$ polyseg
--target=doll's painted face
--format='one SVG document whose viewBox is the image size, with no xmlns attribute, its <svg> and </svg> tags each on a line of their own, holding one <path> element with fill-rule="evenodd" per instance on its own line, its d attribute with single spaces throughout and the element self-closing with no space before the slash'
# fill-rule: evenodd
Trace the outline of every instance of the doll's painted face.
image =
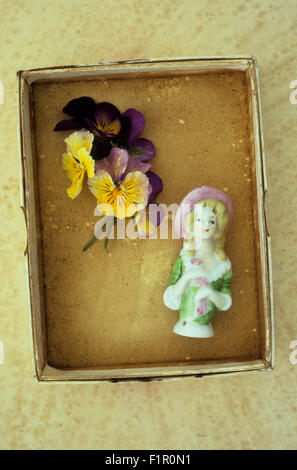
<svg viewBox="0 0 297 470">
<path fill-rule="evenodd" d="M 200 204 L 196 204 L 194 211 L 194 232 L 196 237 L 207 240 L 215 236 L 216 231 L 217 227 L 217 218 L 215 213 L 214 213 L 212 208 L 208 207 L 204 207 Z"/>
</svg>

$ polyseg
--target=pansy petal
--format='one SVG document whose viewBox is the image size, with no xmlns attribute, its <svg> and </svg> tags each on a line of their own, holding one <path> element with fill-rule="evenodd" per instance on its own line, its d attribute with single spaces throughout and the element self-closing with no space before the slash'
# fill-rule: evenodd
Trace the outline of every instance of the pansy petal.
<svg viewBox="0 0 297 470">
<path fill-rule="evenodd" d="M 127 199 L 122 189 L 115 186 L 110 175 L 104 170 L 100 170 L 93 178 L 88 181 L 90 191 L 94 194 L 97 199 L 98 208 L 102 214 L 110 216 L 114 216 L 118 218 L 124 218 L 128 216 L 128 206 L 131 205 L 131 201 Z"/>
<path fill-rule="evenodd" d="M 154 157 L 155 153 L 155 147 L 153 143 L 150 140 L 142 138 L 138 138 L 133 141 L 130 148 L 129 149 L 129 153 L 135 157 L 143 161 L 149 160 L 150 159 Z"/>
<path fill-rule="evenodd" d="M 100 160 L 108 156 L 111 150 L 111 145 L 110 141 L 106 139 L 102 139 L 95 136 L 92 147 L 91 154 L 94 160 Z"/>
<path fill-rule="evenodd" d="M 126 170 L 129 159 L 129 155 L 127 151 L 118 147 L 113 147 L 107 159 L 110 163 L 113 170 L 114 180 L 116 182 L 117 182 L 121 179 L 124 174 Z"/>
<path fill-rule="evenodd" d="M 144 173 L 148 172 L 151 167 L 151 165 L 150 163 L 146 163 L 137 158 L 131 157 L 130 155 L 126 169 L 125 174 L 127 174 L 130 172 L 136 171 L 140 171 L 143 173 Z"/>
<path fill-rule="evenodd" d="M 134 206 L 132 202 L 126 197 L 122 191 L 118 192 L 114 192 L 114 201 L 113 205 L 115 217 L 122 219 L 128 217 L 129 217 L 134 214 Z M 131 213 L 131 209 L 132 207 L 133 211 Z"/>
<path fill-rule="evenodd" d="M 100 134 L 107 137 L 111 137 L 111 138 L 120 134 L 121 128 L 121 122 L 120 118 L 117 118 L 108 124 L 105 124 L 101 122 L 101 124 L 97 124 L 99 132 L 102 133 Z"/>
<path fill-rule="evenodd" d="M 81 168 L 79 162 L 75 159 L 71 153 L 68 152 L 63 154 L 62 159 L 62 168 L 66 171 L 67 175 L 71 180 L 77 177 L 77 175 L 81 173 Z"/>
<path fill-rule="evenodd" d="M 120 112 L 115 106 L 110 103 L 106 102 L 101 102 L 96 105 L 95 112 L 94 111 L 96 122 L 102 127 L 103 127 L 111 123 L 120 116 Z"/>
<path fill-rule="evenodd" d="M 129 146 L 130 146 L 135 139 L 137 139 L 143 130 L 145 126 L 145 119 L 142 113 L 133 108 L 129 108 L 129 109 L 125 111 L 122 115 L 122 116 L 127 117 L 129 117 L 131 123 L 131 127 L 127 142 Z"/>
<path fill-rule="evenodd" d="M 68 137 L 65 140 L 65 141 L 67 145 L 67 151 L 74 155 L 74 157 L 76 156 L 78 151 L 83 147 L 90 153 L 92 148 L 92 144 L 94 139 L 94 135 L 90 132 L 85 130 L 81 130 L 73 133 Z"/>
<path fill-rule="evenodd" d="M 130 203 L 127 208 L 127 216 L 129 217 L 134 215 L 137 210 L 143 209 L 147 205 L 149 189 L 149 181 L 145 174 L 138 171 L 128 173 L 124 180 L 120 187 L 121 187 L 126 198 Z"/>
<path fill-rule="evenodd" d="M 86 148 L 83 147 L 78 151 L 77 156 L 79 160 L 81 165 L 87 172 L 87 174 L 89 178 L 93 178 L 94 176 L 94 170 L 95 162 L 86 149 Z"/>
<path fill-rule="evenodd" d="M 63 120 L 57 123 L 53 130 L 56 131 L 60 131 L 77 130 L 81 129 L 85 126 L 84 125 L 83 121 L 81 121 L 73 119 L 69 119 L 67 120 Z"/>
<path fill-rule="evenodd" d="M 85 170 L 82 170 L 81 174 L 77 177 L 72 180 L 72 184 L 71 185 L 66 191 L 68 195 L 71 199 L 75 199 L 80 193 L 82 189 L 83 181 L 85 173 Z"/>
<path fill-rule="evenodd" d="M 109 173 L 105 171 L 101 170 L 95 174 L 94 178 L 89 178 L 88 183 L 89 189 L 96 198 L 98 202 L 98 204 L 103 203 L 103 204 L 108 203 L 110 196 L 115 187 L 115 185 Z"/>
<path fill-rule="evenodd" d="M 99 131 L 96 124 L 90 119 L 88 118 L 84 118 L 84 122 L 85 122 L 87 128 L 91 130 L 90 131 L 96 135 L 99 135 Z"/>
<path fill-rule="evenodd" d="M 143 161 L 149 160 L 150 159 L 154 157 L 156 152 L 154 144 L 149 140 L 143 138 L 139 138 L 134 140 L 129 148 L 129 153 L 135 157 Z"/>
<path fill-rule="evenodd" d="M 117 137 L 122 140 L 124 145 L 126 145 L 126 143 L 131 131 L 131 122 L 129 117 L 121 115 L 119 119 L 120 119 L 121 123 L 121 131 L 119 136 Z"/>
<path fill-rule="evenodd" d="M 83 118 L 87 117 L 91 119 L 94 119 L 94 113 L 96 105 L 95 101 L 92 98 L 88 97 L 82 97 L 71 100 L 63 109 L 63 112 L 68 115 L 75 118 Z"/>
<path fill-rule="evenodd" d="M 99 160 L 98 159 L 95 163 L 95 172 L 96 174 L 100 172 L 100 171 L 104 171 L 110 174 L 110 175 L 113 181 L 115 178 L 113 166 L 111 161 L 107 156 L 106 158 Z"/>
<path fill-rule="evenodd" d="M 161 205 L 159 205 L 156 203 L 152 204 L 149 204 L 148 207 L 149 213 L 148 218 L 151 224 L 152 224 L 156 227 L 158 227 L 161 223 L 164 218 L 165 214 L 164 210 Z"/>
<path fill-rule="evenodd" d="M 141 172 L 136 171 L 128 174 L 127 175 L 121 185 L 121 188 L 127 196 L 132 202 L 146 206 L 148 195 L 149 182 L 147 176 Z"/>
<path fill-rule="evenodd" d="M 62 161 L 62 167 L 66 172 L 68 177 L 72 182 L 71 186 L 67 189 L 67 193 L 71 199 L 73 199 L 78 196 L 81 191 L 85 170 L 81 168 L 80 164 L 76 161 L 74 157 L 69 152 L 63 154 Z"/>
<path fill-rule="evenodd" d="M 149 182 L 151 186 L 151 191 L 149 195 L 149 203 L 154 201 L 160 192 L 162 191 L 163 187 L 162 179 L 152 171 L 148 171 L 146 174 L 149 180 Z"/>
</svg>

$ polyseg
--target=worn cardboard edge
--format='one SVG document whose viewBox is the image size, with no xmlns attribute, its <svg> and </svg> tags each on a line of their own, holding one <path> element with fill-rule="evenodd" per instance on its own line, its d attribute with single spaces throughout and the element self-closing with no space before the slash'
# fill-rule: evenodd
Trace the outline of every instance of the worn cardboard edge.
<svg viewBox="0 0 297 470">
<path fill-rule="evenodd" d="M 275 362 L 275 340 L 274 317 L 274 307 L 273 284 L 272 259 L 271 246 L 271 237 L 269 232 L 269 228 L 267 223 L 266 210 L 266 202 L 268 191 L 268 184 L 266 168 L 266 157 L 264 145 L 264 141 L 263 124 L 261 100 L 260 85 L 260 74 L 258 66 L 255 59 L 255 69 L 256 81 L 258 104 L 259 126 L 259 130 L 260 146 L 262 158 L 262 166 L 264 185 L 263 203 L 265 226 L 266 232 L 267 254 L 267 271 L 269 286 L 269 303 L 270 319 L 269 317 L 270 325 L 270 336 L 269 340 L 270 348 L 270 359 L 271 368 L 273 369 Z"/>
<path fill-rule="evenodd" d="M 28 246 L 28 237 L 27 216 L 25 206 L 25 183 L 23 155 L 23 136 L 22 129 L 23 131 L 22 121 L 23 123 L 22 109 L 24 89 L 25 85 L 22 80 L 20 74 L 17 74 L 17 78 L 16 82 L 17 90 L 16 96 L 17 100 L 17 130 L 18 152 L 19 176 L 19 201 L 20 207 L 24 215 L 27 236 L 26 241 L 26 246 L 24 252 L 25 285 L 27 301 L 27 304 L 31 313 L 32 311 L 32 305 L 30 292 L 29 271 Z M 30 341 L 31 351 L 32 367 L 35 372 L 36 379 L 42 372 L 42 368 L 37 366 L 35 348 L 33 334 L 32 314 L 28 318 L 30 325 L 29 332 L 30 330 Z"/>
<path fill-rule="evenodd" d="M 195 377 L 200 377 L 207 376 L 231 374 L 248 371 L 266 371 L 269 369 L 262 360 L 254 360 L 256 361 L 238 362 L 230 362 L 229 364 L 215 363 L 211 365 L 206 364 L 194 366 L 192 365 L 181 367 L 172 366 L 143 368 L 143 367 L 119 369 L 108 369 L 102 370 L 90 369 L 62 370 L 46 365 L 38 378 L 39 382 L 54 382 L 58 381 L 71 382 L 83 382 L 90 381 L 95 382 L 110 381 L 108 382 L 136 381 L 140 382 L 147 381 L 156 381 Z"/>
<path fill-rule="evenodd" d="M 262 280 L 264 299 L 265 335 L 265 355 L 264 360 L 267 365 L 273 368 L 274 364 L 275 351 L 274 338 L 274 322 L 273 299 L 271 252 L 271 241 L 267 225 L 265 204 L 265 200 L 268 190 L 264 144 L 262 117 L 260 94 L 259 71 L 256 59 L 254 57 L 250 63 L 250 74 L 252 89 L 252 105 L 254 108 L 253 116 L 255 156 L 257 183 L 257 190 L 261 196 L 257 198 L 258 206 L 258 218 L 260 241 L 260 250 L 262 270 Z"/>
<path fill-rule="evenodd" d="M 26 78 L 29 84 L 38 79 L 38 75 L 41 71 L 42 74 L 46 73 L 51 74 L 55 73 L 59 74 L 63 73 L 64 75 L 78 70 L 80 74 L 84 70 L 89 72 L 95 67 L 94 73 L 101 67 L 105 67 L 126 66 L 135 65 L 139 67 L 143 65 L 162 63 L 191 62 L 197 61 L 198 62 L 209 62 L 220 61 L 222 66 L 231 62 L 233 66 L 237 67 L 246 66 L 250 60 L 253 60 L 253 56 L 239 55 L 237 56 L 204 56 L 200 57 L 194 56 L 167 58 L 144 58 L 140 59 L 116 61 L 88 63 L 84 64 L 77 64 L 61 66 L 56 66 L 36 68 L 18 71 L 17 74 Z"/>
<path fill-rule="evenodd" d="M 28 127 L 30 121 L 29 98 L 29 85 L 21 74 L 17 73 L 18 87 L 18 117 L 19 129 L 18 133 L 19 141 L 19 155 L 20 159 L 19 163 L 20 171 L 20 206 L 24 213 L 27 232 L 27 245 L 24 254 L 24 258 L 26 277 L 26 287 L 28 298 L 28 304 L 30 309 L 31 333 L 31 345 L 33 353 L 35 375 L 38 379 L 45 365 L 44 360 L 45 356 L 44 345 L 40 338 L 41 321 L 36 311 L 36 303 L 32 300 L 33 291 L 36 295 L 36 287 L 33 282 L 33 276 L 31 258 L 33 246 L 29 244 L 29 239 L 32 235 L 32 230 L 35 220 L 29 220 L 32 218 L 29 216 L 30 208 L 29 192 L 34 192 L 34 188 L 29 188 L 29 182 L 30 165 L 27 160 L 32 158 L 32 150 L 30 140 L 26 139 L 25 132 Z M 34 194 L 30 197 L 34 199 Z"/>
</svg>

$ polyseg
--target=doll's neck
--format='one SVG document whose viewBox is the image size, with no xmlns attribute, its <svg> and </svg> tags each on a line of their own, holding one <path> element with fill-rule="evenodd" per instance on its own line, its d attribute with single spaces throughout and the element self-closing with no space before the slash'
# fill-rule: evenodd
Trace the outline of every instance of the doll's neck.
<svg viewBox="0 0 297 470">
<path fill-rule="evenodd" d="M 207 262 L 215 259 L 215 241 L 212 237 L 211 239 L 200 239 L 196 246 L 194 250 L 190 250 L 185 247 L 186 251 L 193 256 L 197 257 L 203 261 L 207 263 Z"/>
<path fill-rule="evenodd" d="M 215 240 L 212 238 L 208 239 L 200 239 L 195 251 L 196 254 L 201 260 L 206 261 L 206 260 L 214 258 L 215 254 Z"/>
</svg>

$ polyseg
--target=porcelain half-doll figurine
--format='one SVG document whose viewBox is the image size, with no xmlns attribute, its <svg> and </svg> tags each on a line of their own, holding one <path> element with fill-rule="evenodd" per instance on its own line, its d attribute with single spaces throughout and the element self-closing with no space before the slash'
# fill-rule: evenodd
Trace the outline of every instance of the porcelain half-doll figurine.
<svg viewBox="0 0 297 470">
<path fill-rule="evenodd" d="M 174 264 L 172 277 L 164 294 L 164 303 L 168 308 L 179 311 L 180 317 L 173 330 L 177 334 L 188 337 L 203 338 L 213 337 L 214 333 L 211 323 L 216 311 L 227 311 L 232 306 L 232 300 L 230 287 L 232 276 L 231 263 L 224 250 L 226 235 L 230 228 L 233 216 L 233 206 L 230 197 L 225 193 L 217 189 L 207 186 L 202 186 L 191 191 L 182 201 L 178 209 L 174 222 L 174 229 L 183 241 L 183 248 Z"/>
</svg>

